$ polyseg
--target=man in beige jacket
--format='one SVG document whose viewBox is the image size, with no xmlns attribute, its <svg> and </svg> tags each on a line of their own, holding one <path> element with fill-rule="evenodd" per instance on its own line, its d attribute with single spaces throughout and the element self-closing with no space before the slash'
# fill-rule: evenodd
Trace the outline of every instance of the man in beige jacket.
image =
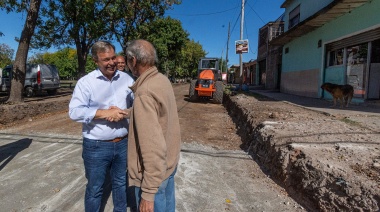
<svg viewBox="0 0 380 212">
<path fill-rule="evenodd" d="M 139 211 L 175 211 L 175 193 L 174 176 L 179 162 L 181 138 L 176 102 L 172 86 L 168 78 L 159 72 L 156 67 L 157 59 L 156 51 L 153 45 L 149 42 L 145 40 L 135 40 L 130 43 L 126 50 L 127 56 L 127 64 L 134 76 L 139 77 L 131 88 L 135 97 L 130 119 L 128 151 L 128 163 L 129 185 L 136 186 L 135 194 Z"/>
</svg>

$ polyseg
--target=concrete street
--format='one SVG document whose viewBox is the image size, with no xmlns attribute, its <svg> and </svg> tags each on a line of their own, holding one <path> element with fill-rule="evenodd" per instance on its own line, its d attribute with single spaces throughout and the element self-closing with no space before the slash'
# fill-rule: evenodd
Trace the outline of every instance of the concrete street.
<svg viewBox="0 0 380 212">
<path fill-rule="evenodd" d="M 81 137 L 38 136 L 0 133 L 0 196 L 2 200 L 0 204 L 0 211 L 83 211 L 83 199 L 86 181 L 84 173 L 81 155 Z M 177 211 L 304 211 L 301 206 L 288 197 L 285 191 L 263 173 L 254 172 L 259 166 L 243 151 L 219 151 L 197 144 L 185 144 L 183 148 L 179 167 L 176 177 L 176 183 Z M 108 201 L 103 211 L 112 211 L 112 197 L 107 193 Z"/>
</svg>

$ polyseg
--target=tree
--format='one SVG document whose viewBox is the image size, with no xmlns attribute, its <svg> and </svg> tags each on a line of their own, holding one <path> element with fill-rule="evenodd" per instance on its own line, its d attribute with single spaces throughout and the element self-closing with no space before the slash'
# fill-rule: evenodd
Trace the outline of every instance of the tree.
<svg viewBox="0 0 380 212">
<path fill-rule="evenodd" d="M 43 58 L 45 53 L 37 53 L 29 57 L 27 62 L 32 64 L 45 63 L 44 58 Z"/>
<path fill-rule="evenodd" d="M 194 40 L 191 40 L 187 41 L 184 48 L 182 48 L 181 53 L 181 57 L 180 62 L 181 60 L 182 73 L 182 77 L 190 77 L 194 78 L 197 74 L 198 64 L 200 58 L 205 57 L 206 53 L 203 49 L 202 45 L 198 42 L 195 42 Z"/>
<path fill-rule="evenodd" d="M 110 28 L 112 37 L 114 36 L 122 48 L 124 54 L 129 41 L 139 38 L 140 32 L 140 26 L 148 24 L 158 18 L 162 18 L 166 10 L 170 9 L 172 4 L 180 4 L 182 1 L 174 0 L 153 0 L 137 1 L 135 0 L 131 1 L 119 0 L 115 0 L 115 8 L 117 8 L 117 11 L 113 13 L 112 24 L 111 22 Z"/>
<path fill-rule="evenodd" d="M 21 35 L 16 55 L 15 61 L 13 65 L 12 75 L 13 75 L 11 82 L 11 89 L 9 98 L 6 103 L 10 103 L 23 102 L 23 89 L 25 81 L 26 63 L 29 47 L 34 31 L 37 21 L 39 9 L 41 4 L 41 0 L 30 0 L 29 7 L 27 14 L 26 20 Z M 21 0 L 21 4 L 20 8 L 15 6 L 19 4 L 17 2 L 12 0 L 10 3 L 8 1 L 4 1 L 0 4 L 3 8 L 5 7 L 7 11 L 12 9 L 12 7 L 20 9 L 25 8 L 26 2 Z"/>
<path fill-rule="evenodd" d="M 49 48 L 52 46 L 60 47 L 61 46 L 75 46 L 78 57 L 78 79 L 85 74 L 87 60 L 91 46 L 98 40 L 103 39 L 108 39 L 112 40 L 117 38 L 125 49 L 130 34 L 135 35 L 136 28 L 141 24 L 158 16 L 162 16 L 166 8 L 169 7 L 164 0 L 129 1 L 121 0 L 88 0 L 84 1 L 70 0 L 47 0 L 46 7 L 41 8 L 41 16 L 39 20 L 40 25 L 37 30 L 34 46 L 39 48 L 44 47 Z"/>
<path fill-rule="evenodd" d="M 148 40 L 153 43 L 156 49 L 159 60 L 158 69 L 163 72 L 167 74 L 167 76 L 171 75 L 170 70 L 177 70 L 180 65 L 181 54 L 181 50 L 185 45 L 188 39 L 188 33 L 183 29 L 180 21 L 169 17 L 156 19 L 152 22 L 145 24 L 140 27 L 140 33 L 139 37 Z M 176 75 L 173 71 L 172 75 Z"/>
<path fill-rule="evenodd" d="M 6 44 L 0 44 L 0 68 L 2 68 L 12 63 L 12 59 L 14 54 L 14 50 Z"/>
<path fill-rule="evenodd" d="M 41 16 L 39 20 L 41 24 L 38 28 L 34 42 L 35 47 L 42 47 L 49 48 L 53 46 L 59 47 L 64 46 L 75 46 L 77 55 L 78 69 L 78 78 L 85 75 L 87 58 L 91 47 L 97 40 L 104 39 L 109 32 L 109 24 L 111 21 L 111 15 L 110 13 L 113 9 L 112 0 L 90 0 L 86 1 L 68 0 L 47 0 L 46 6 L 41 9 Z"/>
</svg>

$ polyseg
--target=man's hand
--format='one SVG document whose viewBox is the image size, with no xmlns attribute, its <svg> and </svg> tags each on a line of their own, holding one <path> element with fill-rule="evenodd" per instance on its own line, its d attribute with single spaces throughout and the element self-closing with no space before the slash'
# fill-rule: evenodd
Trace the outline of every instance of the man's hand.
<svg viewBox="0 0 380 212">
<path fill-rule="evenodd" d="M 131 108 L 129 108 L 122 110 L 120 108 L 121 111 L 119 111 L 123 116 L 123 118 L 129 118 L 130 116 Z M 119 109 L 118 107 L 114 106 L 112 106 L 108 109 Z"/>
<path fill-rule="evenodd" d="M 115 106 L 111 106 L 109 109 L 105 109 L 97 110 L 95 117 L 97 119 L 104 119 L 111 122 L 117 122 L 127 117 L 128 113 L 125 111 Z"/>
<path fill-rule="evenodd" d="M 127 112 L 126 112 L 115 106 L 111 106 L 108 110 L 109 112 L 109 116 L 106 117 L 106 120 L 112 122 L 117 122 L 121 120 L 122 119 L 123 119 L 127 116 Z"/>
<path fill-rule="evenodd" d="M 140 206 L 140 212 L 154 212 L 154 202 L 149 201 L 145 200 L 142 198 L 141 197 Z"/>
</svg>

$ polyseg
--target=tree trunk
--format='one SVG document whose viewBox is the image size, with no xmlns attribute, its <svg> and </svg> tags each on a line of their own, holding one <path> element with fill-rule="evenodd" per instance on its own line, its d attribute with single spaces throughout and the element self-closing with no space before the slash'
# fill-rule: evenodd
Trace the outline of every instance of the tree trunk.
<svg viewBox="0 0 380 212">
<path fill-rule="evenodd" d="M 77 51 L 78 65 L 78 74 L 77 78 L 78 80 L 85 75 L 86 75 L 86 65 L 89 48 L 84 38 L 82 42 L 80 39 L 79 31 L 78 33 L 77 31 L 76 36 L 77 38 L 74 39 L 75 41 Z M 87 41 L 90 43 L 93 41 L 91 40 Z M 87 34 L 85 33 L 84 33 L 85 35 Z"/>
<path fill-rule="evenodd" d="M 9 99 L 8 98 L 7 103 L 14 103 L 23 102 L 24 98 L 23 97 L 23 90 L 25 81 L 26 65 L 27 58 L 31 37 L 33 36 L 36 23 L 40 6 L 42 0 L 31 0 L 30 5 L 24 27 L 22 31 L 20 40 L 16 55 L 15 61 L 13 67 L 12 73 L 11 88 Z"/>
<path fill-rule="evenodd" d="M 87 53 L 86 53 L 82 51 L 77 48 L 78 62 L 78 74 L 77 78 L 78 80 L 86 74 L 85 69 L 86 71 L 86 63 L 87 57 Z"/>
</svg>

